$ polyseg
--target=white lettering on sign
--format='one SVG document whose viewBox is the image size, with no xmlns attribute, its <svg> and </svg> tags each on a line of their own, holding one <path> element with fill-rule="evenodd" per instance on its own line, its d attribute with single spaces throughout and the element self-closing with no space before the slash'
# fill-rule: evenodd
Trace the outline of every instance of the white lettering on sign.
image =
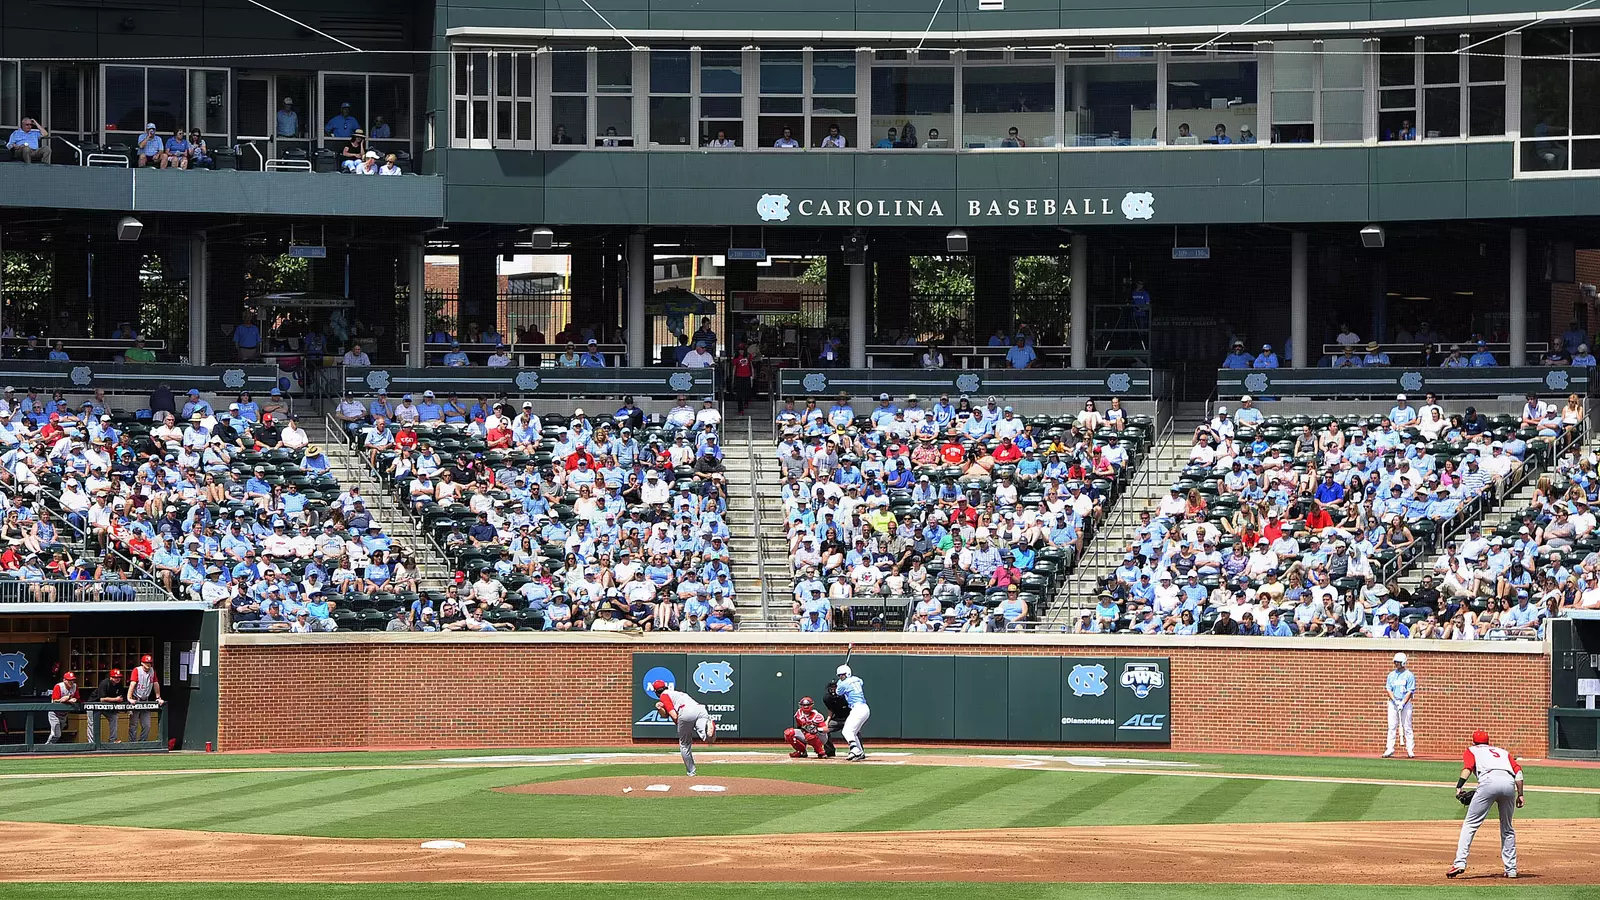
<svg viewBox="0 0 1600 900">
<path fill-rule="evenodd" d="M 1021 217 L 1069 217 L 1114 216 L 1119 210 L 1127 220 L 1148 220 L 1154 217 L 1154 198 L 1151 192 L 1128 192 L 1120 199 L 1108 195 L 1078 198 L 1034 197 L 1010 199 L 966 199 L 964 212 L 967 219 L 1005 219 Z M 944 211 L 938 199 L 913 197 L 870 199 L 802 197 L 793 205 L 799 219 L 859 218 L 903 219 L 942 218 Z M 756 212 L 765 221 L 790 221 L 786 202 L 780 211 L 770 198 L 790 196 L 763 194 Z"/>
</svg>

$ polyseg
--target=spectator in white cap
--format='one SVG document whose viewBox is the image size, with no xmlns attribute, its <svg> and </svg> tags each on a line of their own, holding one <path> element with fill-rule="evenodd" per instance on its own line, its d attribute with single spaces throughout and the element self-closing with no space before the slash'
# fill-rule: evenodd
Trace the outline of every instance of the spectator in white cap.
<svg viewBox="0 0 1600 900">
<path fill-rule="evenodd" d="M 1258 425 L 1264 421 L 1264 416 L 1259 409 L 1254 407 L 1254 398 L 1247 394 L 1240 397 L 1240 408 L 1233 414 L 1234 422 L 1238 425 L 1247 425 L 1251 426 Z"/>
<path fill-rule="evenodd" d="M 1280 367 L 1279 358 L 1269 342 L 1262 345 L 1261 351 L 1252 362 L 1252 367 L 1256 369 L 1276 369 Z"/>
<path fill-rule="evenodd" d="M 1396 404 L 1389 412 L 1389 418 L 1396 428 L 1404 428 L 1418 421 L 1420 413 L 1410 404 L 1406 393 L 1396 394 Z"/>
</svg>

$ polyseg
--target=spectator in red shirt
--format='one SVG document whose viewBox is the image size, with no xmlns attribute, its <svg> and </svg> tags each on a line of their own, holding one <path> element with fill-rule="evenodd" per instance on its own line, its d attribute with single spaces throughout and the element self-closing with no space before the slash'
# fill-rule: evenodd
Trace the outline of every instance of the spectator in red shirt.
<svg viewBox="0 0 1600 900">
<path fill-rule="evenodd" d="M 993 457 L 996 463 L 1005 464 L 1017 463 L 1023 456 L 1022 450 L 1007 436 L 1002 439 L 993 452 Z"/>
</svg>

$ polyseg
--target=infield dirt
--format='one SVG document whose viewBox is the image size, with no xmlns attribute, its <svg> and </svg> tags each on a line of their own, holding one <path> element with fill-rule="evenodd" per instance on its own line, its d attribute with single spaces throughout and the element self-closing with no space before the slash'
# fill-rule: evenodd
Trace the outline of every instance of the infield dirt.
<svg viewBox="0 0 1600 900">
<path fill-rule="evenodd" d="M 976 881 L 1248 883 L 1443 884 L 1460 826 L 1452 821 L 1055 828 L 851 834 L 849 852 L 840 852 L 837 835 L 723 835 L 702 837 L 600 840 L 468 840 L 465 850 L 421 851 L 416 840 L 360 840 L 33 823 L 0 823 L 8 839 L 0 847 L 0 881 L 124 881 L 411 882 L 596 881 L 761 882 L 803 871 L 810 881 Z M 1522 876 L 1540 884 L 1592 884 L 1600 867 L 1591 820 L 1529 820 L 1518 823 Z M 1469 877 L 1480 884 L 1500 881 L 1497 834 L 1491 822 L 1479 835 Z M 650 858 L 647 871 L 617 866 L 616 859 Z M 94 853 L 60 853 L 67 846 L 94 847 Z"/>
</svg>

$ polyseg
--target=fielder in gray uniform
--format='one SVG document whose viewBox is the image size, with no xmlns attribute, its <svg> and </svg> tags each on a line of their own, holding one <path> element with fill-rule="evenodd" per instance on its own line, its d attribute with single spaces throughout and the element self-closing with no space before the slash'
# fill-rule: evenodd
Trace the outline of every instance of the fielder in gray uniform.
<svg viewBox="0 0 1600 900">
<path fill-rule="evenodd" d="M 1506 878 L 1517 878 L 1516 838 L 1513 823 L 1514 808 L 1522 808 L 1524 804 L 1522 768 L 1507 750 L 1489 744 L 1489 737 L 1484 730 L 1473 732 L 1470 744 L 1463 755 L 1463 768 L 1456 787 L 1457 798 L 1468 805 L 1468 812 L 1462 826 L 1454 863 L 1446 874 L 1447 878 L 1454 878 L 1466 871 L 1466 862 L 1470 846 L 1491 805 L 1497 806 L 1500 823 L 1502 861 Z M 1467 777 L 1475 773 L 1478 783 L 1476 790 L 1468 793 L 1464 787 Z"/>
<path fill-rule="evenodd" d="M 692 750 L 694 738 L 703 739 L 708 745 L 714 743 L 716 726 L 707 709 L 687 694 L 670 688 L 663 680 L 657 680 L 651 685 L 658 696 L 657 709 L 675 722 L 680 746 L 680 754 L 686 768 L 686 774 L 692 777 L 696 774 L 696 766 Z"/>
</svg>

